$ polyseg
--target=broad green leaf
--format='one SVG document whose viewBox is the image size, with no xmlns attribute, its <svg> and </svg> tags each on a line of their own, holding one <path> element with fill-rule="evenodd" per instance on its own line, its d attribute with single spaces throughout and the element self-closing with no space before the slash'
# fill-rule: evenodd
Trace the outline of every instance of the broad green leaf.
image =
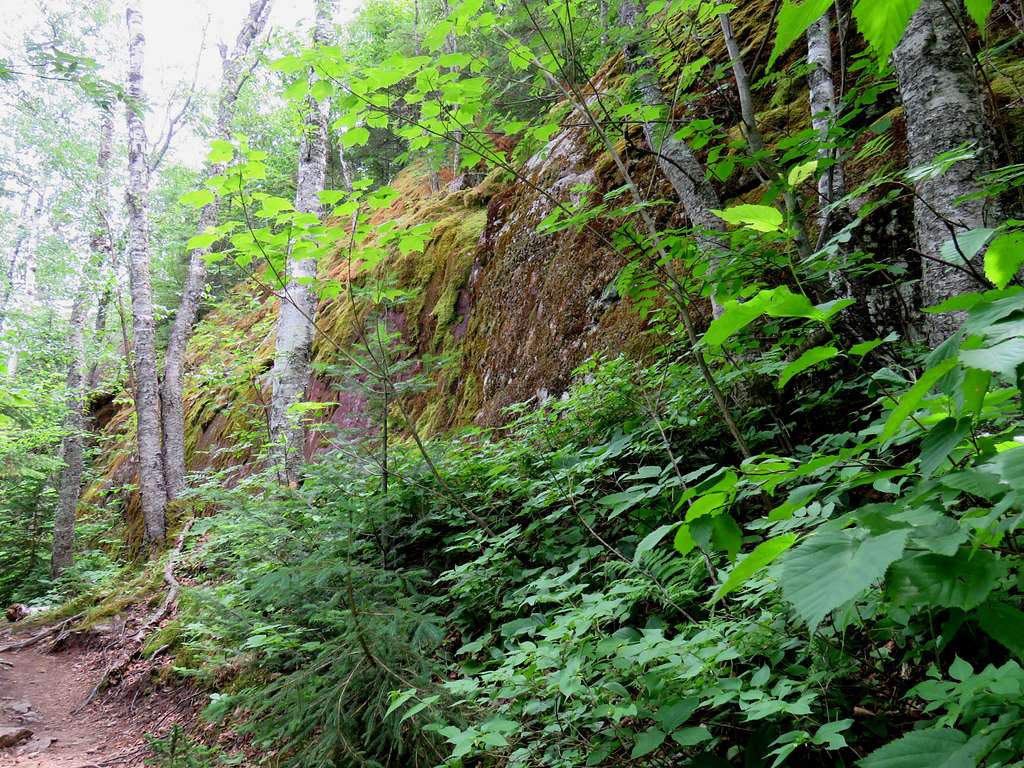
<svg viewBox="0 0 1024 768">
<path fill-rule="evenodd" d="M 186 246 L 187 250 L 198 250 L 207 248 L 219 239 L 220 235 L 216 232 L 212 233 L 203 233 L 195 235 L 187 241 Z"/>
<path fill-rule="evenodd" d="M 922 442 L 920 460 L 920 470 L 923 477 L 928 478 L 944 463 L 949 455 L 969 432 L 972 421 L 968 419 L 959 419 L 948 417 L 931 428 Z"/>
<path fill-rule="evenodd" d="M 969 367 L 1001 374 L 1015 381 L 1017 367 L 1024 362 L 1024 338 L 1015 338 L 981 349 L 964 350 L 960 352 L 959 358 L 964 365 Z"/>
<path fill-rule="evenodd" d="M 213 164 L 228 163 L 234 156 L 235 148 L 230 142 L 220 139 L 215 139 L 210 142 L 211 148 L 206 160 Z"/>
<path fill-rule="evenodd" d="M 979 607 L 976 613 L 980 625 L 984 632 L 1009 650 L 1020 659 L 1024 659 L 1024 614 L 1017 608 L 1008 604 L 988 602 Z"/>
<path fill-rule="evenodd" d="M 733 567 L 725 581 L 721 583 L 711 602 L 716 602 L 726 595 L 737 589 L 753 575 L 772 562 L 781 554 L 793 546 L 797 539 L 796 534 L 786 534 L 760 543 L 747 555 Z"/>
<path fill-rule="evenodd" d="M 783 220 L 782 212 L 772 206 L 748 204 L 741 204 L 722 210 L 711 210 L 716 216 L 731 224 L 744 226 L 762 232 L 769 232 L 778 231 L 782 228 Z"/>
<path fill-rule="evenodd" d="M 722 315 L 713 320 L 702 338 L 702 343 L 709 345 L 719 345 L 764 313 L 774 317 L 797 317 L 826 322 L 844 308 L 852 304 L 853 300 L 832 301 L 817 305 L 812 304 L 805 295 L 793 293 L 787 286 L 780 286 L 776 288 L 760 291 L 748 301 L 727 301 L 724 306 Z"/>
<path fill-rule="evenodd" d="M 788 184 L 792 187 L 797 187 L 809 178 L 813 176 L 818 166 L 818 160 L 815 159 L 798 165 L 792 168 L 789 172 L 787 178 Z"/>
<path fill-rule="evenodd" d="M 836 357 L 839 353 L 837 348 L 830 345 L 816 347 L 807 350 L 785 367 L 781 373 L 776 386 L 780 388 L 784 387 L 789 380 L 803 371 L 832 358 Z"/>
<path fill-rule="evenodd" d="M 951 238 L 942 244 L 939 254 L 944 260 L 962 265 L 966 261 L 971 262 L 996 232 L 993 228 L 976 228 L 967 231 L 957 232 L 955 239 Z"/>
<path fill-rule="evenodd" d="M 861 768 L 974 768 L 976 764 L 971 749 L 967 747 L 968 741 L 966 735 L 957 730 L 949 728 L 932 728 L 912 731 L 874 751 L 858 762 Z"/>
<path fill-rule="evenodd" d="M 799 3 L 794 0 L 785 0 L 777 16 L 777 29 L 774 46 L 768 62 L 768 68 L 771 69 L 778 57 L 788 49 L 796 40 L 804 35 L 807 29 L 831 7 L 833 0 L 805 0 Z"/>
<path fill-rule="evenodd" d="M 341 134 L 340 138 L 342 145 L 346 148 L 350 148 L 359 145 L 365 144 L 369 137 L 369 130 L 363 127 L 359 126 L 350 129 Z"/>
<path fill-rule="evenodd" d="M 891 53 L 902 38 L 911 17 L 922 0 L 859 0 L 854 5 L 853 14 L 857 22 L 858 28 L 868 43 L 876 52 L 880 65 L 885 66 Z"/>
<path fill-rule="evenodd" d="M 1006 572 L 1006 564 L 992 553 L 985 550 L 960 549 L 951 557 L 928 553 L 907 557 L 893 565 L 887 578 L 886 591 L 896 601 L 905 605 L 956 608 L 970 610 L 981 604 Z"/>
<path fill-rule="evenodd" d="M 691 504 L 687 511 L 685 518 L 686 522 L 690 522 L 696 519 L 704 516 L 717 514 L 730 503 L 731 499 L 730 494 L 718 492 L 709 493 L 698 498 Z"/>
<path fill-rule="evenodd" d="M 201 208 L 210 203 L 216 198 L 214 192 L 208 189 L 200 189 L 185 194 L 181 196 L 180 201 L 184 204 L 196 208 Z"/>
<path fill-rule="evenodd" d="M 688 525 L 683 524 L 679 526 L 674 539 L 673 546 L 680 555 L 686 556 L 696 547 L 696 543 Z"/>
<path fill-rule="evenodd" d="M 632 750 L 630 757 L 635 759 L 641 757 L 650 753 L 657 749 L 665 741 L 666 735 L 664 732 L 656 728 L 652 728 L 640 734 L 639 734 Z"/>
<path fill-rule="evenodd" d="M 887 419 L 880 435 L 880 441 L 885 442 L 897 433 L 905 420 L 912 414 L 933 386 L 958 363 L 955 359 L 947 358 L 935 366 L 926 370 L 915 384 L 906 392 L 899 396 L 896 406 Z"/>
<path fill-rule="evenodd" d="M 1013 231 L 1001 235 L 995 238 L 987 250 L 984 257 L 984 271 L 987 278 L 1000 289 L 1005 288 L 1018 272 L 1024 262 L 1024 231 Z"/>
<path fill-rule="evenodd" d="M 688 697 L 663 706 L 659 708 L 656 718 L 663 729 L 667 732 L 673 731 L 687 721 L 700 704 L 700 699 L 696 697 Z"/>
<path fill-rule="evenodd" d="M 783 563 L 781 575 L 781 584 L 784 596 L 813 630 L 828 613 L 854 598 L 884 577 L 889 566 L 901 556 L 908 536 L 907 530 L 896 530 L 877 536 L 858 537 L 851 530 L 838 531 L 819 531 L 809 537 L 803 544 L 789 552 Z"/>
<path fill-rule="evenodd" d="M 968 13 L 982 31 L 984 31 L 986 21 L 993 7 L 993 0 L 965 0 L 965 5 Z"/>
</svg>

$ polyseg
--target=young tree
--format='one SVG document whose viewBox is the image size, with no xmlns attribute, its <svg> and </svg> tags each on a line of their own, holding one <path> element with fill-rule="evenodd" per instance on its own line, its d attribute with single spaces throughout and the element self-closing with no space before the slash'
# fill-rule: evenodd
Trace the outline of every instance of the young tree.
<svg viewBox="0 0 1024 768">
<path fill-rule="evenodd" d="M 183 374 L 185 352 L 197 317 L 205 283 L 210 246 L 192 250 L 180 303 L 173 324 L 165 357 L 164 376 L 161 391 L 161 402 L 164 443 L 164 472 L 167 496 L 173 500 L 185 486 Z M 215 132 L 215 138 L 222 141 L 230 140 L 238 94 L 244 80 L 246 59 L 250 46 L 265 26 L 272 4 L 271 0 L 252 0 L 230 55 L 223 44 L 220 49 L 222 60 L 222 74 Z M 200 212 L 198 231 L 203 234 L 217 223 L 220 210 L 219 198 L 214 197 Z M 223 174 L 227 162 L 211 162 L 207 163 L 206 174 L 207 178 Z"/>
<path fill-rule="evenodd" d="M 302 400 L 310 374 L 310 352 L 313 340 L 317 298 L 312 282 L 317 276 L 316 259 L 312 256 L 313 244 L 307 241 L 292 242 L 286 265 L 285 287 L 281 290 L 272 381 L 270 424 L 271 441 L 270 456 L 282 482 L 293 485 L 298 482 L 303 455 L 304 429 L 290 411 L 292 405 Z M 306 118 L 300 144 L 295 202 L 295 211 L 319 215 L 321 211 L 320 195 L 325 183 L 328 146 L 327 126 L 329 105 L 327 99 L 316 99 L 311 93 L 306 102 Z M 334 0 L 317 0 L 314 45 L 325 45 L 329 39 Z M 311 88 L 318 78 L 312 67 L 308 76 Z"/>
<path fill-rule="evenodd" d="M 659 168 L 671 184 L 685 210 L 692 226 L 699 231 L 697 242 L 708 261 L 708 272 L 714 272 L 725 250 L 716 233 L 724 233 L 725 223 L 711 211 L 722 207 L 715 190 L 707 180 L 705 169 L 684 140 L 676 139 L 671 115 L 667 115 L 664 125 L 648 121 L 643 124 L 644 137 L 650 149 L 656 156 Z M 659 83 L 655 61 L 640 40 L 632 39 L 625 47 L 625 57 L 628 70 L 634 75 L 636 88 L 644 105 L 651 107 L 670 108 Z M 623 0 L 619 7 L 618 20 L 627 35 L 644 26 L 641 16 L 642 6 L 632 0 Z M 721 313 L 721 307 L 712 290 L 712 307 L 715 317 Z"/>
<path fill-rule="evenodd" d="M 126 196 L 128 215 L 128 255 L 134 339 L 135 405 L 137 419 L 139 484 L 146 539 L 153 548 L 164 541 L 166 530 L 165 508 L 166 501 L 161 438 L 161 426 L 154 325 L 154 313 L 149 260 L 148 203 L 149 171 L 146 154 L 147 140 L 142 113 L 144 108 L 143 71 L 144 39 L 141 14 L 137 2 L 133 0 L 125 13 L 129 36 L 129 59 L 126 115 L 128 134 L 128 152 L 129 174 Z"/>
<path fill-rule="evenodd" d="M 918 248 L 922 255 L 921 297 L 925 306 L 935 305 L 955 295 L 979 288 L 979 281 L 971 275 L 971 270 L 981 271 L 978 263 L 965 262 L 959 248 L 944 256 L 942 245 L 970 229 L 993 225 L 1000 214 L 992 202 L 979 195 L 970 200 L 964 198 L 981 190 L 980 177 L 991 168 L 991 149 L 986 127 L 982 96 L 972 55 L 964 35 L 964 26 L 959 4 L 935 0 L 922 0 L 892 56 L 906 118 L 910 166 L 933 164 L 938 156 L 967 145 L 973 154 L 958 160 L 942 173 L 921 174 L 915 185 L 914 222 Z M 955 313 L 923 314 L 923 333 L 929 344 L 939 344 L 956 330 L 960 319 Z"/>
<path fill-rule="evenodd" d="M 113 131 L 113 114 L 108 108 L 102 111 L 100 144 L 97 160 L 97 179 L 96 194 L 93 206 L 94 228 L 90 244 L 92 252 L 90 262 L 80 277 L 70 316 L 68 345 L 71 355 L 66 382 L 66 397 L 65 436 L 62 447 L 63 468 L 58 486 L 58 498 L 54 521 L 54 530 L 51 561 L 51 574 L 56 577 L 72 564 L 76 514 L 83 472 L 83 433 L 85 429 L 85 391 L 91 382 L 83 379 L 85 348 L 82 327 L 84 323 L 96 273 L 112 260 L 112 244 L 109 238 L 109 211 L 108 200 Z"/>
<path fill-rule="evenodd" d="M 828 218 L 826 209 L 829 203 L 845 194 L 845 184 L 843 168 L 837 154 L 830 146 L 829 133 L 837 117 L 837 109 L 834 80 L 831 35 L 832 12 L 826 11 L 821 17 L 809 26 L 806 33 L 809 97 L 812 124 L 819 142 L 818 159 L 821 166 L 832 163 L 819 177 L 817 182 L 819 212 L 818 217 L 819 228 L 827 226 Z"/>
</svg>

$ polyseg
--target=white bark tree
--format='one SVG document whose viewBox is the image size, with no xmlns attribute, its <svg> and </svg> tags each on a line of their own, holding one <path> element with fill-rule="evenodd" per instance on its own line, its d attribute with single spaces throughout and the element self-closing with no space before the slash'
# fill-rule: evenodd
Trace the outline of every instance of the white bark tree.
<svg viewBox="0 0 1024 768">
<path fill-rule="evenodd" d="M 819 176 L 817 185 L 819 210 L 818 217 L 819 227 L 826 227 L 828 222 L 827 206 L 845 193 L 845 182 L 842 163 L 836 150 L 829 146 L 831 130 L 837 118 L 837 106 L 835 89 L 831 37 L 831 12 L 827 11 L 817 20 L 806 31 L 809 97 L 812 124 L 820 143 L 817 155 L 820 167 L 825 169 Z"/>
<path fill-rule="evenodd" d="M 66 399 L 65 436 L 62 447 L 63 467 L 58 485 L 58 504 L 55 512 L 50 574 L 57 577 L 72 564 L 76 514 L 84 468 L 83 451 L 83 435 L 86 427 L 85 404 L 85 391 L 90 382 L 83 378 L 85 355 L 83 328 L 96 274 L 113 259 L 112 244 L 109 238 L 109 208 L 108 201 L 113 132 L 113 115 L 109 109 L 102 112 L 100 144 L 97 159 L 97 183 L 93 209 L 93 234 L 90 245 L 92 251 L 90 261 L 82 275 L 71 310 L 68 344 L 71 355 L 66 381 Z"/>
<path fill-rule="evenodd" d="M 314 286 L 309 283 L 317 275 L 316 260 L 297 253 L 294 247 L 288 256 L 285 279 L 286 285 L 279 295 L 280 300 L 272 381 L 272 393 L 270 417 L 270 458 L 282 483 L 297 484 L 303 458 L 304 430 L 300 422 L 290 411 L 290 406 L 302 401 L 309 378 L 310 368 L 310 353 L 313 339 L 317 299 Z M 327 118 L 329 105 L 326 100 L 319 101 L 311 96 L 307 99 L 305 124 L 300 143 L 295 206 L 297 212 L 321 214 L 319 193 L 324 189 L 328 151 Z M 317 0 L 314 44 L 325 45 L 329 39 L 334 0 Z M 317 75 L 312 69 L 309 74 L 310 85 L 316 81 Z"/>
<path fill-rule="evenodd" d="M 36 201 L 20 233 L 11 258 L 7 297 L 0 320 L 0 335 L 9 325 L 12 310 L 23 310 L 29 308 L 34 300 L 36 289 L 36 275 L 39 245 L 46 216 L 47 192 L 43 190 L 35 193 Z M 13 345 L 7 350 L 6 373 L 9 378 L 16 377 L 20 351 L 18 345 Z"/>
<path fill-rule="evenodd" d="M 154 326 L 154 314 L 149 259 L 149 234 L 148 211 L 149 175 L 146 153 L 147 142 L 143 114 L 144 105 L 143 72 L 144 39 L 141 14 L 135 0 L 128 5 L 126 16 L 129 38 L 129 60 L 126 115 L 128 134 L 128 152 L 129 174 L 126 196 L 128 215 L 128 250 L 134 342 L 135 404 L 137 422 L 139 483 L 146 541 L 154 548 L 164 541 L 166 533 L 166 494 L 163 469 L 160 410 Z"/>
<path fill-rule="evenodd" d="M 942 254 L 942 244 L 970 229 L 993 225 L 1000 215 L 996 205 L 981 199 L 961 200 L 963 196 L 980 191 L 979 178 L 991 168 L 991 148 L 986 127 L 982 95 L 970 49 L 962 35 L 963 21 L 950 15 L 960 12 L 960 5 L 939 0 L 922 0 L 892 56 L 905 115 L 910 166 L 931 164 L 939 154 L 967 145 L 973 147 L 974 157 L 958 161 L 940 175 L 928 174 L 916 182 L 914 210 L 915 232 L 919 251 L 930 258 L 922 258 L 921 294 L 925 307 L 980 286 L 969 270 L 981 271 L 980 259 L 968 264 L 954 247 L 952 260 Z M 923 335 L 934 346 L 956 331 L 961 318 L 955 313 L 939 314 L 925 313 Z M 957 262 L 949 267 L 932 259 Z"/>
<path fill-rule="evenodd" d="M 685 141 L 674 138 L 674 130 L 671 115 L 667 115 L 665 124 L 645 122 L 643 126 L 645 140 L 656 157 L 658 166 L 677 194 L 691 224 L 698 232 L 696 239 L 699 248 L 707 259 L 709 273 L 715 271 L 725 250 L 719 237 L 724 236 L 725 223 L 711 211 L 722 207 L 716 192 L 707 179 L 705 169 Z M 656 63 L 638 40 L 632 40 L 625 47 L 626 62 L 642 102 L 648 106 L 671 109 L 658 81 Z M 619 5 L 618 16 L 620 26 L 626 30 L 636 30 L 644 24 L 639 15 L 641 6 L 631 0 L 625 0 Z M 712 310 L 715 317 L 721 314 L 721 306 L 712 293 Z"/>
<path fill-rule="evenodd" d="M 185 417 L 183 395 L 183 380 L 185 352 L 197 318 L 205 285 L 207 270 L 206 258 L 212 249 L 208 247 L 192 251 L 180 303 L 172 327 L 165 358 L 164 375 L 161 390 L 161 402 L 164 443 L 164 472 L 167 497 L 174 499 L 184 488 L 186 471 L 184 437 Z M 272 4 L 271 0 L 252 0 L 230 55 L 225 46 L 221 45 L 222 73 L 215 133 L 215 139 L 230 140 L 238 94 L 244 82 L 246 60 L 250 48 L 265 26 Z M 203 233 L 217 224 L 220 208 L 216 198 L 201 209 L 198 230 Z M 226 163 L 208 163 L 205 171 L 207 178 L 223 174 Z"/>
</svg>

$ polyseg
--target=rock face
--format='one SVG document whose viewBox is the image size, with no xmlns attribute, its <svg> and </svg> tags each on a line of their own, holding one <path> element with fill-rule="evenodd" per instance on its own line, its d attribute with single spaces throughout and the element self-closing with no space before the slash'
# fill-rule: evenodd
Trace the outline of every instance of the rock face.
<svg viewBox="0 0 1024 768">
<path fill-rule="evenodd" d="M 14 747 L 30 739 L 33 733 L 30 729 L 19 726 L 0 726 L 0 749 L 5 749 Z"/>
</svg>

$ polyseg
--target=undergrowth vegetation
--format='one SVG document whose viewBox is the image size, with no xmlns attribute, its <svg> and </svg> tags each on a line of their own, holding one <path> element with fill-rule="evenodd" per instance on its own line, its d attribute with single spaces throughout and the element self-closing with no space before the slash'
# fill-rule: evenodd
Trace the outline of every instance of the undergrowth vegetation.
<svg viewBox="0 0 1024 768">
<path fill-rule="evenodd" d="M 392 488 L 382 495 L 379 475 L 343 451 L 311 467 L 302 489 L 283 494 L 272 480 L 255 475 L 229 491 L 213 480 L 194 494 L 222 511 L 196 524 L 188 562 L 204 570 L 204 586 L 189 590 L 180 621 L 177 671 L 219 688 L 205 714 L 246 734 L 250 746 L 282 765 L 437 765 L 445 762 L 523 766 L 630 764 L 780 765 L 791 755 L 804 765 L 902 765 L 900 755 L 916 753 L 984 756 L 988 765 L 1013 765 L 1022 748 L 1024 621 L 1015 566 L 1018 390 L 1012 380 L 996 377 L 991 388 L 974 389 L 958 362 L 993 349 L 958 350 L 959 336 L 931 354 L 923 376 L 879 346 L 829 378 L 830 388 L 773 415 L 780 431 L 814 436 L 783 451 L 778 433 L 750 418 L 743 426 L 758 435 L 752 457 L 738 463 L 686 359 L 646 367 L 620 359 L 590 361 L 566 398 L 547 402 L 496 432 L 475 431 L 427 444 L 443 485 L 410 443 L 393 453 Z M 999 339 L 1024 306 L 1024 294 L 976 295 L 966 329 Z"/>
</svg>

